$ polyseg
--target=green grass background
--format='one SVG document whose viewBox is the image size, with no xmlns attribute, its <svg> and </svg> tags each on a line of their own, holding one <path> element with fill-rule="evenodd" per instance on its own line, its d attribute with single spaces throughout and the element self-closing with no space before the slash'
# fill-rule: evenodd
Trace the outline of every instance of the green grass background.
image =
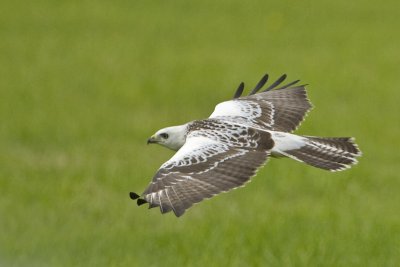
<svg viewBox="0 0 400 267">
<path fill-rule="evenodd" d="M 40 1 L 1 1 L 0 11 L 0 266 L 398 266 L 400 259 L 400 170 L 399 166 L 400 64 L 399 3 L 393 0 L 378 2 L 357 0 L 317 1 Z M 173 154 L 160 146 L 146 146 L 146 139 L 159 128 L 207 117 L 217 103 L 230 98 L 240 81 L 245 81 L 249 90 L 266 71 L 275 78 L 286 72 L 291 80 L 299 79 L 308 84 L 309 95 L 315 107 L 297 133 L 326 136 L 355 136 L 364 154 L 357 166 L 345 172 L 329 173 L 286 159 L 270 161 L 247 186 L 195 206 L 179 219 L 170 214 L 162 216 L 158 210 L 138 207 L 128 196 L 129 191 L 142 192 L 159 166 Z"/>
</svg>

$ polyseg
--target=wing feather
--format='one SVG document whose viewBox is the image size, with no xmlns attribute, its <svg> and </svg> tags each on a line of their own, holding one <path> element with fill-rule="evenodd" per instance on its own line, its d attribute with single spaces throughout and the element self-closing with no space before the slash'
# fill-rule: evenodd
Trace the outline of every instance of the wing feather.
<svg viewBox="0 0 400 267">
<path fill-rule="evenodd" d="M 252 95 L 256 93 L 265 85 L 268 80 L 269 76 L 268 74 L 265 74 L 256 86 L 249 94 L 250 95 Z"/>
<path fill-rule="evenodd" d="M 286 79 L 287 75 L 285 74 L 282 75 L 282 76 L 266 89 L 262 92 L 266 92 L 271 90 L 275 88 L 279 85 Z"/>
<path fill-rule="evenodd" d="M 234 98 L 238 98 L 242 95 L 244 88 L 244 84 L 245 83 L 241 82 L 236 91 L 233 97 Z"/>
</svg>

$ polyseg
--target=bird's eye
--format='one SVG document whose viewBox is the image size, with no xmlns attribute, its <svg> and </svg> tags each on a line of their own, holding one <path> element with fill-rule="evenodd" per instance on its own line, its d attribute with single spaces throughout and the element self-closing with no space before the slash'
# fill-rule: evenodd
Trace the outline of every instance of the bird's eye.
<svg viewBox="0 0 400 267">
<path fill-rule="evenodd" d="M 160 136 L 165 139 L 168 139 L 169 135 L 166 133 L 161 133 Z"/>
</svg>

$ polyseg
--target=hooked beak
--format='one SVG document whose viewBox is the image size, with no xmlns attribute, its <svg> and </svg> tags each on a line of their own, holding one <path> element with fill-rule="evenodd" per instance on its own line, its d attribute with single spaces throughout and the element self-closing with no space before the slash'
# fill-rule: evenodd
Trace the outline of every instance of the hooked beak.
<svg viewBox="0 0 400 267">
<path fill-rule="evenodd" d="M 147 144 L 158 143 L 158 142 L 155 136 L 154 135 L 152 136 L 147 140 Z"/>
</svg>

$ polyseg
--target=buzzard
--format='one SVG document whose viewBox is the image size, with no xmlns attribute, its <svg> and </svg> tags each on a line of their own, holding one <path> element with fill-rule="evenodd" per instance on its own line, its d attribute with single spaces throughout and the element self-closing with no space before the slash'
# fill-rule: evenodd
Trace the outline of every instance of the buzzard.
<svg viewBox="0 0 400 267">
<path fill-rule="evenodd" d="M 148 144 L 159 144 L 173 150 L 177 151 L 171 159 L 164 163 L 156 173 L 148 187 L 141 195 L 131 192 L 130 197 L 136 200 L 138 205 L 148 203 L 150 208 L 159 207 L 162 213 L 173 211 L 175 215 L 179 217 L 194 204 L 218 194 L 244 185 L 270 157 L 287 157 L 321 169 L 332 171 L 341 171 L 357 163 L 356 157 L 362 155 L 352 137 L 320 137 L 296 135 L 292 133 L 303 120 L 306 114 L 312 107 L 307 97 L 305 85 L 296 85 L 299 80 L 281 86 L 287 75 L 282 76 L 268 87 L 259 92 L 269 80 L 267 73 L 247 96 L 241 96 L 244 89 L 244 83 L 240 84 L 235 93 L 232 100 L 223 102 L 217 105 L 214 111 L 208 119 L 192 121 L 183 125 L 164 128 L 158 131 L 147 140 Z"/>
</svg>

